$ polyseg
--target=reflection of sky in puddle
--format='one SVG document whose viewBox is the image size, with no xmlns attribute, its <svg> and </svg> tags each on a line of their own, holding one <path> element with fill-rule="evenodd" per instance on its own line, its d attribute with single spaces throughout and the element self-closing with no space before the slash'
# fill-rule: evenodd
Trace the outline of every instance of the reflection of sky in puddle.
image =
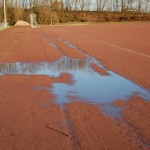
<svg viewBox="0 0 150 150">
<path fill-rule="evenodd" d="M 56 100 L 57 104 L 63 104 L 74 101 L 82 100 L 93 103 L 101 103 L 105 104 L 108 103 L 108 104 L 115 100 L 126 99 L 135 94 L 136 94 L 146 99 L 150 99 L 150 92 L 146 90 L 132 82 L 118 75 L 113 72 L 108 70 L 104 67 L 92 57 L 88 57 L 88 59 L 73 59 L 66 57 L 62 57 L 60 60 L 52 63 L 45 62 L 37 63 L 10 63 L 0 64 L 0 76 L 2 76 L 8 74 L 13 74 L 36 75 L 45 75 L 49 76 L 58 77 L 63 73 L 68 73 L 72 75 L 74 81 L 74 85 L 70 85 L 63 83 L 54 83 L 52 89 L 53 87 L 53 93 L 57 95 Z M 102 76 L 91 68 L 91 67 L 92 62 L 93 63 L 102 68 L 106 70 L 109 74 L 109 76 Z M 114 113 L 116 113 L 114 108 L 109 106 L 107 110 L 107 107 L 103 107 L 106 108 L 106 112 L 112 109 Z"/>
<path fill-rule="evenodd" d="M 62 83 L 55 83 L 53 84 L 53 88 L 54 94 L 58 95 L 57 100 L 58 103 L 61 104 L 70 101 L 70 97 L 74 97 L 76 96 L 81 98 L 82 99 L 95 103 L 100 102 L 105 103 L 109 103 L 113 101 L 114 100 L 123 99 L 127 99 L 129 95 L 130 96 L 136 93 L 141 96 L 145 98 L 147 97 L 145 96 L 150 96 L 150 93 L 137 85 L 126 79 L 112 72 L 108 72 L 112 75 L 110 76 L 101 76 L 97 73 L 91 70 L 91 71 L 81 71 L 75 72 L 73 71 L 69 72 L 74 75 L 73 76 L 75 81 L 74 85 L 69 85 Z"/>
</svg>

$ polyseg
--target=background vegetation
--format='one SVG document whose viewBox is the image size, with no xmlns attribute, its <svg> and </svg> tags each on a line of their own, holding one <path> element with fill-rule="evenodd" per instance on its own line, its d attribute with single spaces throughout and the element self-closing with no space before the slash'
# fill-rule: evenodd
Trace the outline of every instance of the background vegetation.
<svg viewBox="0 0 150 150">
<path fill-rule="evenodd" d="M 14 24 L 14 23 L 19 20 L 23 20 L 29 22 L 30 22 L 30 17 L 29 17 L 31 13 L 36 13 L 37 15 L 37 20 L 39 24 L 50 24 L 51 22 L 51 18 L 53 19 L 53 23 L 79 22 L 95 22 L 116 21 L 150 21 L 150 0 L 6 0 L 7 12 L 7 19 L 10 25 Z M 0 22 L 4 21 L 3 20 L 3 0 L 1 0 L 0 3 Z"/>
</svg>

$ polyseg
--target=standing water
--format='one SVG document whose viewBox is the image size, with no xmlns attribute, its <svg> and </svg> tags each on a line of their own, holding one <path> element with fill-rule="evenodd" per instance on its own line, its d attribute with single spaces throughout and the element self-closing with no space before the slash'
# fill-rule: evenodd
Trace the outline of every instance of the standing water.
<svg viewBox="0 0 150 150">
<path fill-rule="evenodd" d="M 87 57 L 87 59 L 74 59 L 64 56 L 59 60 L 52 63 L 48 62 L 30 63 L 24 63 L 20 62 L 14 63 L 4 63 L 0 64 L 0 76 L 3 76 L 7 74 L 11 74 L 16 75 L 14 74 L 33 75 L 45 75 L 51 77 L 58 77 L 64 73 L 72 74 L 71 75 L 73 79 L 73 84 L 57 83 L 53 83 L 53 86 L 49 89 L 53 88 L 53 92 L 56 96 L 56 103 L 60 104 L 64 104 L 80 100 L 92 103 L 109 104 L 116 100 L 128 100 L 131 96 L 136 95 L 148 100 L 150 99 L 150 92 L 127 79 L 107 69 L 99 62 L 95 59 L 91 57 Z M 108 73 L 106 75 L 102 75 L 96 71 L 92 68 L 93 64 L 102 69 Z M 106 112 L 112 111 L 115 112 L 113 107 L 106 107 Z"/>
</svg>

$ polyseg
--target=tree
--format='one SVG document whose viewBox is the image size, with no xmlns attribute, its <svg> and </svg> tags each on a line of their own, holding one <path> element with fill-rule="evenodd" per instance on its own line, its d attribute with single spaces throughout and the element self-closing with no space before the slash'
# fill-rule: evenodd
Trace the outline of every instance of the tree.
<svg viewBox="0 0 150 150">
<path fill-rule="evenodd" d="M 142 7 L 142 0 L 138 0 L 138 11 L 140 14 Z"/>
<path fill-rule="evenodd" d="M 104 9 L 106 6 L 109 0 L 96 0 L 96 3 L 97 11 L 102 11 L 100 12 L 104 11 Z"/>
<path fill-rule="evenodd" d="M 150 0 L 145 0 L 145 11 L 146 13 L 150 13 Z"/>
</svg>

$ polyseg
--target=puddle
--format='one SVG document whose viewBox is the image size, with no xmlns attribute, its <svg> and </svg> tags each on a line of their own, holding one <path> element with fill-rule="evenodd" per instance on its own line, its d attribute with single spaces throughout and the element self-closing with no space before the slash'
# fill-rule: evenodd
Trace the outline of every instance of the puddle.
<svg viewBox="0 0 150 150">
<path fill-rule="evenodd" d="M 104 112 L 105 113 L 110 116 L 117 118 L 120 118 L 122 115 L 122 108 L 114 106 L 113 104 L 105 104 L 102 106 L 99 107 L 102 108 Z"/>
<path fill-rule="evenodd" d="M 114 73 L 114 72 L 110 71 L 104 67 L 101 63 L 88 55 L 87 59 L 72 59 L 67 57 L 63 57 L 59 60 L 52 63 L 48 62 L 30 63 L 24 63 L 20 62 L 14 63 L 6 63 L 0 64 L 0 76 L 3 76 L 7 74 L 11 74 L 34 75 L 45 75 L 51 77 L 58 77 L 64 73 L 68 73 L 72 75 L 74 81 L 73 85 L 62 83 L 54 83 L 52 87 L 54 95 L 57 95 L 56 99 L 56 103 L 63 105 L 63 104 L 68 103 L 74 101 L 79 101 L 79 100 L 88 102 L 96 104 L 98 103 L 105 104 L 104 111 L 109 114 L 114 113 L 116 117 L 120 113 L 115 110 L 113 105 L 111 108 L 111 105 L 107 106 L 105 105 L 111 103 L 116 100 L 128 100 L 131 96 L 136 95 L 140 96 L 147 100 L 150 100 L 150 92 L 147 90 L 128 80 L 121 76 Z M 107 71 L 109 75 L 101 75 L 95 71 L 91 68 L 92 64 L 96 64 L 97 66 L 102 68 Z M 43 88 L 41 84 L 41 89 L 39 85 L 38 90 L 42 90 Z"/>
</svg>

